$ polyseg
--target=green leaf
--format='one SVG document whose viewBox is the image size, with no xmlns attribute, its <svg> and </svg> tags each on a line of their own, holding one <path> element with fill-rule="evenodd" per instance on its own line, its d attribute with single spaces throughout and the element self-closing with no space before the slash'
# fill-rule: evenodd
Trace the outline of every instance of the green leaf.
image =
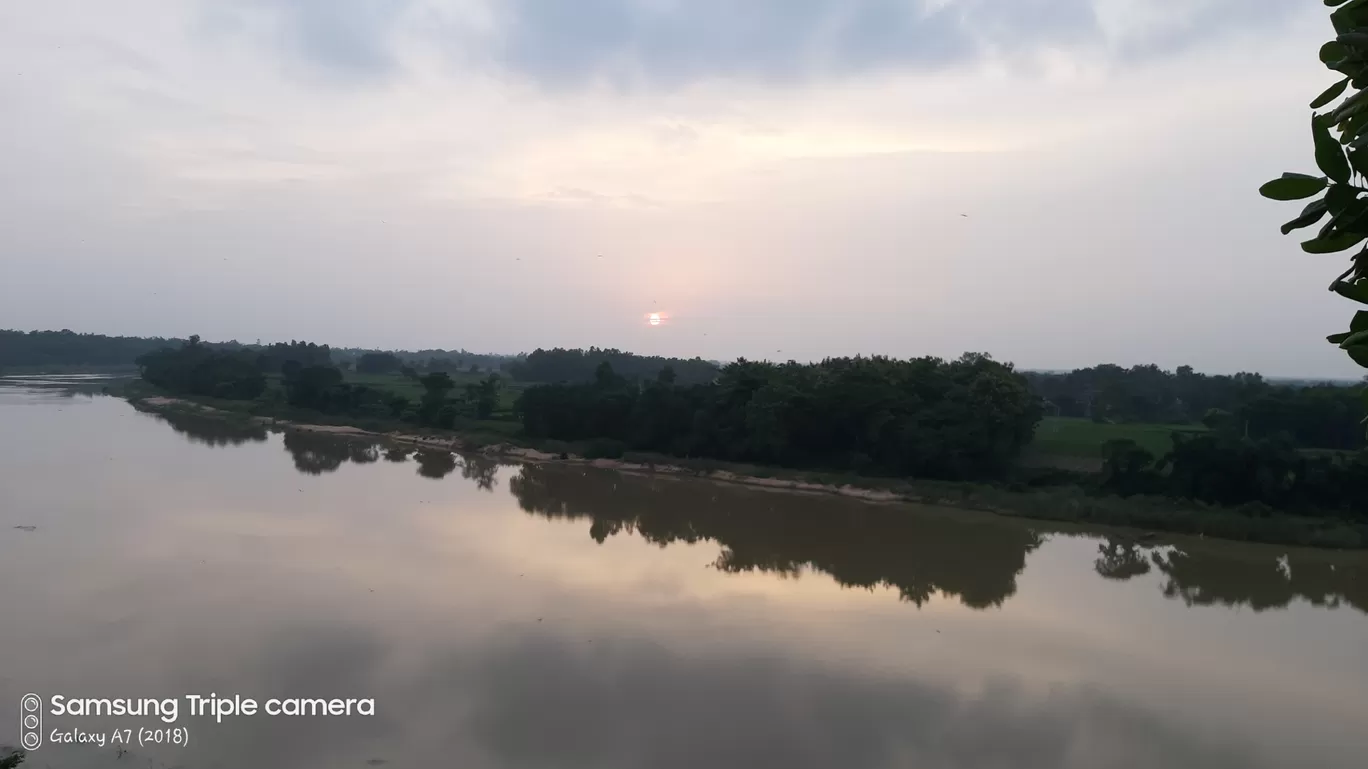
<svg viewBox="0 0 1368 769">
<path fill-rule="evenodd" d="M 1364 368 L 1368 368 L 1368 347 L 1360 346 L 1356 346 L 1345 350 L 1354 362 Z"/>
<path fill-rule="evenodd" d="M 1358 199 L 1347 210 L 1332 219 L 1333 230 L 1340 234 L 1347 234 L 1351 233 L 1368 235 L 1368 200 Z M 1354 258 L 1358 258 L 1357 254 Z"/>
<path fill-rule="evenodd" d="M 1368 99 L 1368 92 L 1360 91 L 1347 98 L 1329 114 L 1327 119 L 1330 125 L 1338 125 L 1342 131 L 1350 131 L 1352 126 L 1344 125 L 1347 121 L 1359 115 L 1368 103 L 1364 100 Z"/>
<path fill-rule="evenodd" d="M 1368 153 L 1354 148 L 1351 146 L 1347 152 L 1350 165 L 1355 171 L 1361 174 L 1365 174 L 1365 169 L 1368 169 Z"/>
<path fill-rule="evenodd" d="M 1321 171 L 1331 179 L 1342 184 L 1347 184 L 1351 176 L 1351 168 L 1343 150 L 1337 140 L 1331 136 L 1327 123 L 1322 116 L 1312 115 L 1312 130 L 1315 147 L 1316 162 Z"/>
<path fill-rule="evenodd" d="M 1346 77 L 1328 88 L 1323 92 L 1314 100 L 1310 104 L 1310 109 L 1318 109 L 1325 106 L 1344 93 L 1352 78 Z"/>
<path fill-rule="evenodd" d="M 1344 33 L 1352 31 L 1361 26 L 1364 4 L 1361 0 L 1350 0 L 1331 13 L 1332 23 L 1337 33 Z"/>
<path fill-rule="evenodd" d="M 1346 250 L 1363 241 L 1366 236 L 1362 234 L 1346 233 L 1332 236 L 1328 238 L 1317 238 L 1306 241 L 1301 244 L 1303 250 L 1307 253 L 1315 254 L 1334 253 Z"/>
<path fill-rule="evenodd" d="M 1350 332 L 1368 331 L 1368 311 L 1357 311 L 1351 322 L 1350 327 Z"/>
<path fill-rule="evenodd" d="M 1280 178 L 1269 182 L 1262 186 L 1259 191 L 1264 197 L 1276 200 L 1290 200 L 1303 199 L 1314 195 L 1325 189 L 1328 181 L 1323 177 L 1314 177 L 1302 174 L 1286 173 Z"/>
<path fill-rule="evenodd" d="M 1364 304 L 1368 304 L 1368 281 L 1361 279 L 1353 283 L 1341 281 L 1332 286 L 1332 290 L 1336 293 L 1351 300 Z"/>
<path fill-rule="evenodd" d="M 1342 43 L 1346 46 L 1359 49 L 1368 48 L 1368 33 L 1361 31 L 1352 31 L 1337 35 L 1336 42 Z"/>
<path fill-rule="evenodd" d="M 1345 349 L 1356 346 L 1361 346 L 1368 342 L 1368 331 L 1353 332 L 1345 339 L 1340 344 L 1341 348 Z"/>
<path fill-rule="evenodd" d="M 1294 230 L 1309 226 L 1320 220 L 1328 211 L 1325 200 L 1320 198 L 1307 205 L 1299 217 L 1282 225 L 1281 231 L 1285 236 Z"/>
<path fill-rule="evenodd" d="M 1342 333 L 1334 334 L 1327 336 L 1327 341 L 1333 344 L 1338 345 L 1351 336 L 1353 332 L 1344 332 Z"/>
<path fill-rule="evenodd" d="M 1326 65 L 1342 61 L 1349 56 L 1349 49 L 1343 44 L 1337 41 L 1331 41 L 1324 44 L 1319 51 L 1319 57 L 1321 62 L 1327 64 Z"/>
<path fill-rule="evenodd" d="M 1345 184 L 1337 184 L 1329 187 L 1324 198 L 1330 213 L 1337 216 L 1346 211 L 1357 199 L 1359 189 L 1353 186 Z"/>
</svg>

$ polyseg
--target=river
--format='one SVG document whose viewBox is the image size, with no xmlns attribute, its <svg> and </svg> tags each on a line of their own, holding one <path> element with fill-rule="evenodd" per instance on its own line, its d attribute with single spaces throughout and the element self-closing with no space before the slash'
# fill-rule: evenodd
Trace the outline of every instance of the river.
<svg viewBox="0 0 1368 769">
<path fill-rule="evenodd" d="M 1368 759 L 1368 560 L 1362 555 L 1168 538 L 1143 546 L 1124 536 L 952 510 L 866 504 L 682 479 L 631 476 L 567 465 L 525 466 L 300 433 L 284 435 L 198 418 L 141 413 L 117 398 L 11 381 L 0 396 L 0 744 L 19 745 L 24 694 L 42 697 L 42 744 L 24 767 L 464 767 L 874 769 L 1362 767 Z M 373 700 L 374 716 L 193 715 L 186 694 L 267 701 L 301 698 Z M 57 698 L 178 698 L 177 717 L 53 714 Z M 140 731 L 182 729 L 189 744 L 137 744 Z M 105 736 L 105 746 L 52 742 L 80 734 Z M 127 728 L 133 745 L 107 741 Z"/>
</svg>

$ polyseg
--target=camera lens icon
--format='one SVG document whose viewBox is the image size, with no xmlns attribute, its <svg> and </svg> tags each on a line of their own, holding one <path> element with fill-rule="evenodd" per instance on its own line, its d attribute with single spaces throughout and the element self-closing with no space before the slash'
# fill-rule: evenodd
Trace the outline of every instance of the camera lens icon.
<svg viewBox="0 0 1368 769">
<path fill-rule="evenodd" d="M 21 715 L 20 723 L 21 727 L 21 736 L 20 741 L 25 750 L 35 750 L 42 745 L 42 716 L 41 712 L 43 701 L 40 696 L 31 693 L 23 696 L 20 703 Z"/>
</svg>

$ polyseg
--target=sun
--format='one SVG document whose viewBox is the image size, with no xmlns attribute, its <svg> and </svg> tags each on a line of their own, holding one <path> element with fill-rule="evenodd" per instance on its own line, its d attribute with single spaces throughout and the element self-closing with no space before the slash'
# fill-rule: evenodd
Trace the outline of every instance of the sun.
<svg viewBox="0 0 1368 769">
<path fill-rule="evenodd" d="M 648 321 L 650 325 L 655 326 L 659 326 L 663 321 L 661 315 L 658 313 L 651 313 L 648 317 Z"/>
</svg>

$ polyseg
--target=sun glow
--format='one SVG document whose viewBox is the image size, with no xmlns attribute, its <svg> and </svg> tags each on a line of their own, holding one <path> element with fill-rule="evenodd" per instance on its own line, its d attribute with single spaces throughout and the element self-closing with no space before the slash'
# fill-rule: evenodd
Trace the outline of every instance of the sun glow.
<svg viewBox="0 0 1368 769">
<path fill-rule="evenodd" d="M 669 318 L 668 314 L 661 312 L 654 312 L 646 314 L 645 318 L 649 326 L 660 326 L 666 324 Z"/>
</svg>

